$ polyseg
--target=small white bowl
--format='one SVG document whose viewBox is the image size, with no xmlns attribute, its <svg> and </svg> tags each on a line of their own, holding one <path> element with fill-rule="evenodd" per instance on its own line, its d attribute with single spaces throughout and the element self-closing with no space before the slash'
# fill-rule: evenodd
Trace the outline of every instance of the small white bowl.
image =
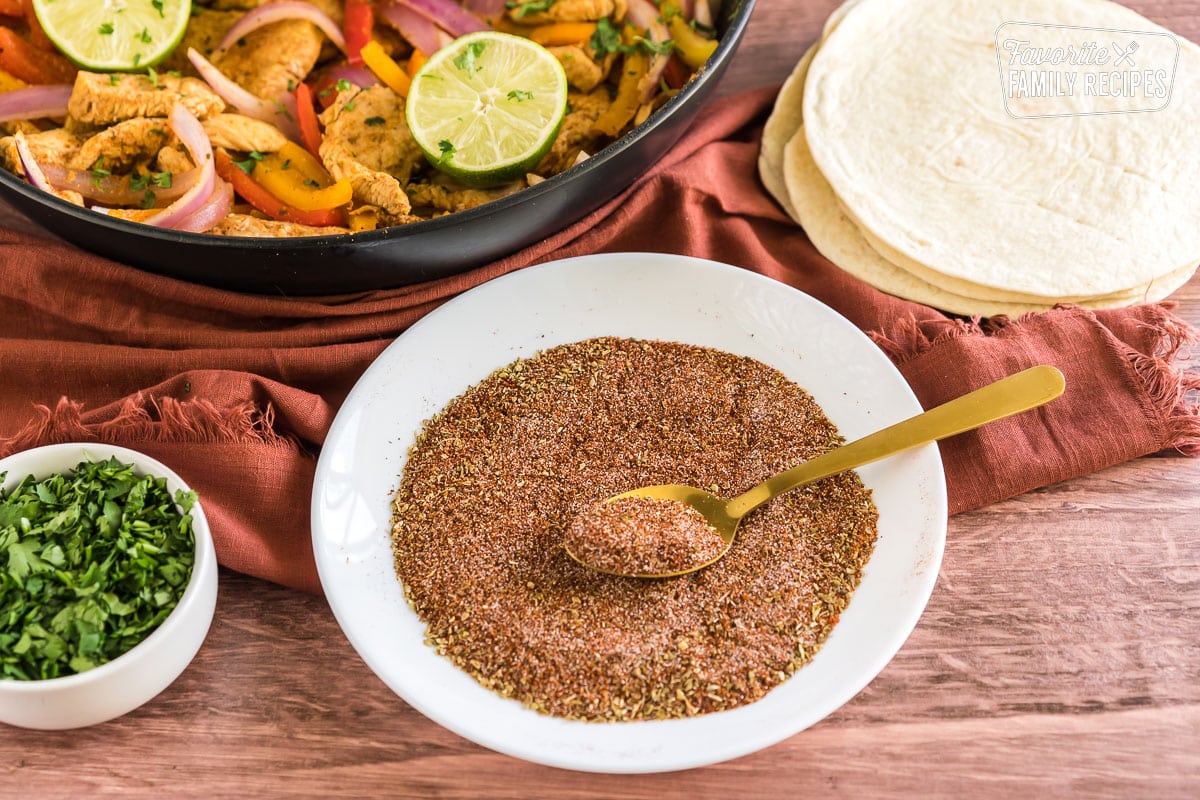
<svg viewBox="0 0 1200 800">
<path fill-rule="evenodd" d="M 191 509 L 196 552 L 191 578 L 174 611 L 138 645 L 109 662 L 85 672 L 47 680 L 0 680 L 0 722 L 25 728 L 49 730 L 79 728 L 111 720 L 145 704 L 173 682 L 191 662 L 206 636 L 214 614 L 217 590 L 217 560 L 208 524 L 199 501 Z M 35 448 L 0 459 L 0 473 L 6 473 L 2 486 L 7 492 L 28 475 L 41 478 L 71 470 L 84 460 L 99 461 L 114 457 L 122 463 L 133 465 L 136 473 L 165 477 L 170 494 L 189 488 L 177 475 L 159 461 L 133 450 L 100 443 L 69 443 Z"/>
</svg>

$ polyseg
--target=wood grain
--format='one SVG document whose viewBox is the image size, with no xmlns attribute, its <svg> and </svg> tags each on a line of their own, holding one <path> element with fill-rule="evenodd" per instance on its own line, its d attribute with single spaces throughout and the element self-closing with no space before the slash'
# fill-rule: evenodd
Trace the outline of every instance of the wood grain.
<svg viewBox="0 0 1200 800">
<path fill-rule="evenodd" d="M 432 723 L 397 698 L 356 656 L 324 601 L 223 570 L 215 625 L 195 662 L 155 701 L 114 722 L 75 732 L 36 732 L 0 727 L 0 797 L 218 797 L 573 798 L 884 797 L 1195 797 L 1200 763 L 1200 461 L 1170 453 L 1144 458 L 951 519 L 944 561 L 930 605 L 902 651 L 864 691 L 821 723 L 765 751 L 711 767 L 672 774 L 641 776 L 590 775 L 536 766 L 483 749 Z M 744 45 L 724 84 L 724 92 L 779 83 L 813 38 L 834 2 L 760 0 Z M 1200 39 L 1200 1 L 1158 0 L 1137 5 L 1148 16 L 1194 40 Z M 1199 278 L 1176 294 L 1180 316 L 1200 327 Z"/>
</svg>

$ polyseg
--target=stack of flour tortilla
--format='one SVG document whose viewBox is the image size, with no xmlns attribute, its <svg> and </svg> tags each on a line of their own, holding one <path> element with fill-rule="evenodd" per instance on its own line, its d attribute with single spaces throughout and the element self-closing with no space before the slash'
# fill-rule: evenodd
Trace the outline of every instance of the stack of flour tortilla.
<svg viewBox="0 0 1200 800">
<path fill-rule="evenodd" d="M 832 14 L 819 41 L 810 48 L 783 86 L 764 130 L 758 167 L 764 184 L 822 254 L 844 270 L 891 294 L 962 315 L 1016 314 L 1066 303 L 1099 308 L 1159 301 L 1192 278 L 1200 258 L 1200 48 L 1120 5 L 1101 0 L 850 0 Z M 1129 87 L 1133 72 L 1147 82 L 1140 92 Z M 1106 64 L 1087 64 L 1103 47 Z"/>
</svg>

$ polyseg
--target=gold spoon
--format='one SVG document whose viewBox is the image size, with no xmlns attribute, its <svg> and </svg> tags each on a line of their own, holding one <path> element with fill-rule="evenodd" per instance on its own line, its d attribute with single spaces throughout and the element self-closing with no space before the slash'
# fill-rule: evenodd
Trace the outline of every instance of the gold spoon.
<svg viewBox="0 0 1200 800">
<path fill-rule="evenodd" d="M 770 478 L 736 497 L 724 499 L 697 488 L 679 484 L 647 486 L 616 495 L 603 502 L 629 497 L 679 501 L 698 510 L 723 540 L 724 546 L 716 557 L 679 571 L 662 573 L 622 573 L 590 564 L 567 548 L 568 554 L 579 563 L 600 571 L 627 577 L 664 578 L 687 574 L 708 566 L 723 557 L 733 543 L 739 523 L 746 514 L 763 504 L 799 486 L 870 463 L 918 446 L 952 436 L 1042 405 L 1060 396 L 1066 386 L 1062 372 L 1051 366 L 1042 365 L 1033 367 L 999 380 L 917 415 L 833 450 Z"/>
</svg>

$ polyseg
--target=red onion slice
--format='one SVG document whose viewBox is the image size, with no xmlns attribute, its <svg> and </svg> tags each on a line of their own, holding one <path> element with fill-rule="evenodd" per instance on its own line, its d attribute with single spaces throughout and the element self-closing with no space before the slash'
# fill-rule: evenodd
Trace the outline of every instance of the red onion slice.
<svg viewBox="0 0 1200 800">
<path fill-rule="evenodd" d="M 43 171 L 34 158 L 29 148 L 28 143 L 24 135 L 18 131 L 14 136 L 15 147 L 27 180 L 34 187 L 58 196 L 57 192 L 47 179 Z"/>
<path fill-rule="evenodd" d="M 97 177 L 86 171 L 74 170 L 55 165 L 41 165 L 45 176 L 51 185 L 59 189 L 67 189 L 75 191 L 85 198 L 109 206 L 137 206 L 143 201 L 146 189 L 140 190 L 131 189 L 126 176 L 111 176 Z M 158 200 L 172 200 L 182 195 L 200 178 L 201 171 L 199 167 L 173 174 L 171 186 L 165 188 L 156 186 L 148 187 Z"/>
<path fill-rule="evenodd" d="M 365 67 L 354 67 L 344 63 L 340 63 L 329 67 L 321 72 L 321 80 L 327 79 L 335 84 L 340 80 L 346 80 L 352 84 L 361 88 L 366 88 L 380 83 L 375 74 Z"/>
<path fill-rule="evenodd" d="M 671 36 L 661 19 L 659 9 L 649 0 L 628 0 L 627 20 L 637 27 L 647 29 L 651 40 L 658 45 L 670 40 Z M 654 53 L 651 57 L 648 72 L 642 83 L 643 87 L 642 102 L 648 102 L 659 89 L 662 75 L 670 58 L 670 53 Z"/>
<path fill-rule="evenodd" d="M 51 84 L 24 87 L 0 94 L 0 122 L 48 117 L 58 118 L 67 116 L 67 105 L 72 89 L 72 84 Z"/>
<path fill-rule="evenodd" d="M 299 141 L 300 134 L 294 113 L 294 97 L 292 111 L 288 110 L 287 101 L 272 102 L 258 97 L 228 78 L 216 67 L 193 48 L 188 48 L 187 57 L 200 75 L 221 98 L 240 113 L 276 125 L 290 140 Z"/>
<path fill-rule="evenodd" d="M 437 26 L 426 17 L 403 5 L 389 3 L 382 7 L 380 13 L 383 19 L 391 25 L 414 47 L 420 50 L 428 57 L 453 40 L 452 36 Z"/>
<path fill-rule="evenodd" d="M 341 50 L 345 53 L 346 47 L 343 31 L 331 18 L 315 6 L 310 3 L 299 0 L 279 0 L 256 7 L 249 11 L 237 20 L 228 30 L 219 42 L 214 54 L 218 56 L 223 53 L 236 42 L 253 31 L 275 22 L 290 19 L 303 19 L 314 24 Z"/>
<path fill-rule="evenodd" d="M 197 232 L 206 232 L 223 219 L 230 213 L 233 205 L 233 190 L 232 185 L 217 177 L 214 187 L 208 198 L 192 213 L 180 220 L 175 229 L 184 231 Z"/>
<path fill-rule="evenodd" d="M 506 0 L 464 0 L 463 7 L 469 12 L 486 21 L 496 20 L 504 15 L 506 8 Z"/>
<path fill-rule="evenodd" d="M 144 222 L 148 224 L 173 228 L 200 208 L 213 192 L 215 183 L 214 157 L 209 140 L 199 120 L 182 103 L 175 103 L 168 119 L 170 127 L 189 151 L 193 160 L 200 168 L 200 177 L 187 191 L 165 208 L 146 218 Z"/>
<path fill-rule="evenodd" d="M 440 28 L 457 37 L 470 33 L 490 29 L 483 21 L 452 0 L 394 0 L 388 5 L 399 5 L 409 8 L 432 22 Z"/>
</svg>

